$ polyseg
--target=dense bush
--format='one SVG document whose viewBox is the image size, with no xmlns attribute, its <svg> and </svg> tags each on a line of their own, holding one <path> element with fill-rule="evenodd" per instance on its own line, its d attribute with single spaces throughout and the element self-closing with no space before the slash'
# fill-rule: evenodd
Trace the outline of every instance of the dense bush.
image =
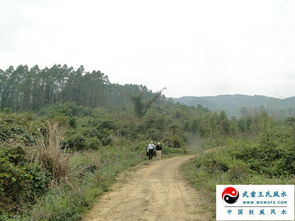
<svg viewBox="0 0 295 221">
<path fill-rule="evenodd" d="M 234 151 L 231 153 L 232 157 L 238 159 L 242 160 L 247 164 L 250 169 L 258 173 L 264 174 L 266 176 L 271 177 L 282 176 L 295 175 L 295 148 L 291 146 L 271 146 L 251 145 Z"/>
<path fill-rule="evenodd" d="M 217 184 L 230 184 L 234 185 L 241 184 L 294 184 L 295 180 L 295 151 L 293 138 L 288 136 L 288 130 L 268 131 L 269 135 L 274 135 L 267 138 L 259 136 L 256 140 L 249 140 L 245 138 L 240 139 L 240 138 L 231 139 L 221 148 L 217 148 L 199 155 L 193 160 L 182 167 L 184 174 L 197 190 L 207 193 L 209 198 L 209 204 L 212 214 L 214 214 L 215 194 L 215 188 Z M 275 133 L 279 136 L 274 136 Z"/>
<path fill-rule="evenodd" d="M 80 117 L 85 116 L 92 116 L 93 114 L 93 110 L 90 108 L 77 105 L 73 102 L 67 102 L 65 103 L 52 105 L 46 108 L 43 108 L 40 112 L 41 115 L 45 115 L 51 117 L 51 118 L 58 115 L 71 117 L 80 116 Z"/>
<path fill-rule="evenodd" d="M 43 194 L 47 189 L 49 181 L 50 174 L 47 174 L 38 164 L 34 164 L 25 159 L 25 153 L 23 149 L 19 147 L 0 147 L 0 199 L 1 197 L 0 206 L 0 214 L 6 211 L 10 211 L 15 213 L 19 211 L 27 203 L 33 203 L 36 196 Z"/>
</svg>

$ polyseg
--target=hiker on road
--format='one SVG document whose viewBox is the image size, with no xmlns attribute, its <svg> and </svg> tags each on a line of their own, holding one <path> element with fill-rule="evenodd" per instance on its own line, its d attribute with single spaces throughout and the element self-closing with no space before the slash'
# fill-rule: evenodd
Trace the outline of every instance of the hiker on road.
<svg viewBox="0 0 295 221">
<path fill-rule="evenodd" d="M 154 152 L 155 146 L 151 140 L 150 144 L 148 144 L 147 151 L 149 158 L 150 159 L 152 159 Z"/>
<path fill-rule="evenodd" d="M 161 145 L 159 141 L 156 146 L 156 159 L 161 160 L 162 145 Z"/>
</svg>

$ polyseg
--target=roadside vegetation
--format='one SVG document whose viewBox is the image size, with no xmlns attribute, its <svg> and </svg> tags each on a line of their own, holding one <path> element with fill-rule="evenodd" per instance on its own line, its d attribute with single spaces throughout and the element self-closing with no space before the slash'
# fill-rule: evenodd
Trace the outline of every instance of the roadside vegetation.
<svg viewBox="0 0 295 221">
<path fill-rule="evenodd" d="M 163 114 L 156 108 L 139 120 L 131 111 L 115 110 L 104 107 L 93 109 L 86 108 L 69 103 L 44 108 L 39 114 L 31 113 L 0 113 L 1 124 L 0 129 L 1 140 L 0 157 L 0 193 L 1 197 L 0 208 L 0 220 L 79 220 L 84 213 L 90 208 L 100 194 L 107 191 L 119 173 L 128 167 L 133 166 L 146 159 L 146 147 L 150 140 L 164 142 L 164 156 L 169 156 L 186 153 L 186 141 L 173 134 L 177 127 L 169 117 L 165 120 Z M 154 121 L 150 114 L 157 114 L 163 118 L 161 124 Z"/>
<path fill-rule="evenodd" d="M 186 177 L 195 188 L 206 196 L 208 202 L 207 207 L 210 211 L 214 220 L 215 214 L 215 189 L 217 184 L 274 184 L 295 184 L 295 118 L 288 118 L 283 121 L 277 121 L 268 117 L 267 113 L 263 113 L 259 118 L 255 115 L 247 119 L 251 119 L 249 126 L 250 129 L 239 133 L 234 136 L 225 137 L 220 146 L 213 146 L 212 150 L 198 154 L 196 158 L 188 163 L 182 166 L 182 170 Z M 258 122 L 253 119 L 260 119 Z"/>
</svg>

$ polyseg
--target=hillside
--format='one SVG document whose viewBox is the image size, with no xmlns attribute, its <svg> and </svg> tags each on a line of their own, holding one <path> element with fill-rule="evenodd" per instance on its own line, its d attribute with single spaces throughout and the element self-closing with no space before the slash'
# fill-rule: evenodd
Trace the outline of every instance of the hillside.
<svg viewBox="0 0 295 221">
<path fill-rule="evenodd" d="M 252 96 L 236 94 L 237 95 L 228 95 L 208 96 L 198 97 L 190 96 L 186 96 L 178 98 L 173 98 L 174 102 L 178 102 L 190 106 L 196 106 L 201 105 L 207 108 L 212 111 L 218 111 L 225 110 L 229 116 L 234 116 L 239 117 L 251 113 L 256 112 L 261 109 L 264 109 L 272 115 L 280 117 L 293 116 L 295 115 L 295 110 L 294 112 L 295 104 L 295 97 L 291 97 L 284 99 L 275 98 L 271 97 L 256 95 Z"/>
</svg>

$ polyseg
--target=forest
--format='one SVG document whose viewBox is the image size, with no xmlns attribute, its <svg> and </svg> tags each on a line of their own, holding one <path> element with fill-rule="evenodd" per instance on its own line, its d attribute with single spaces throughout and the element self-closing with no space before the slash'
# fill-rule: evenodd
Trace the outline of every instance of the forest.
<svg viewBox="0 0 295 221">
<path fill-rule="evenodd" d="M 6 70 L 0 70 L 0 198 L 0 220 L 49 220 L 53 221 L 72 220 L 80 220 L 93 204 L 98 196 L 107 191 L 119 173 L 125 169 L 146 160 L 145 149 L 149 141 L 160 142 L 164 145 L 163 153 L 164 157 L 187 154 L 200 153 L 200 156 L 182 167 L 183 173 L 196 189 L 206 190 L 212 204 L 216 184 L 277 183 L 295 183 L 295 117 L 275 119 L 264 110 L 239 117 L 228 117 L 225 111 L 213 112 L 201 106 L 192 107 L 176 103 L 164 96 L 161 90 L 155 93 L 142 85 L 122 85 L 111 83 L 106 75 L 99 71 L 88 72 L 82 66 L 77 69 L 63 65 L 55 65 L 50 68 L 29 67 L 24 64 L 15 68 L 11 66 Z M 199 153 L 203 150 L 211 147 L 216 151 Z"/>
<path fill-rule="evenodd" d="M 21 65 L 15 68 L 11 65 L 6 71 L 0 70 L 0 98 L 1 110 L 8 109 L 12 111 L 38 111 L 42 108 L 54 104 L 58 104 L 66 102 L 74 102 L 78 105 L 90 107 L 109 106 L 127 106 L 131 103 L 128 97 L 129 96 L 142 94 L 146 96 L 151 96 L 152 92 L 142 85 L 125 85 L 111 84 L 106 75 L 99 71 L 86 72 L 82 66 L 75 70 L 74 68 L 66 65 L 55 65 L 50 68 L 46 68 L 40 69 L 37 65 L 31 68 L 25 65 Z"/>
</svg>

